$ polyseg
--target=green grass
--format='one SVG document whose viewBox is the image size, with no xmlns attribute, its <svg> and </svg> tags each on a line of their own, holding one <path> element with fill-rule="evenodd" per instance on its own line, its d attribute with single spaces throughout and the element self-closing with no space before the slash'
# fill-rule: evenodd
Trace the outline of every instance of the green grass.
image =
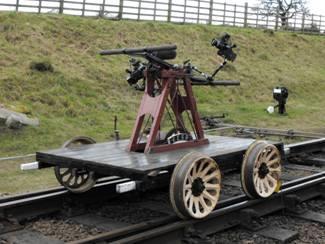
<svg viewBox="0 0 325 244">
<path fill-rule="evenodd" d="M 175 63 L 188 59 L 203 70 L 210 72 L 221 60 L 217 57 L 215 49 L 210 46 L 211 39 L 223 32 L 229 32 L 238 46 L 238 59 L 219 74 L 219 79 L 240 79 L 241 87 L 195 87 L 198 105 L 201 115 L 213 115 L 225 112 L 229 115 L 227 120 L 236 123 L 256 126 L 300 129 L 310 131 L 324 130 L 325 124 L 325 48 L 325 37 L 301 35 L 281 32 L 273 35 L 262 30 L 203 25 L 182 25 L 154 22 L 115 21 L 67 16 L 0 13 L 0 103 L 10 108 L 27 113 L 40 119 L 41 126 L 35 128 L 29 127 L 16 131 L 4 129 L 0 131 L 0 156 L 16 155 L 34 152 L 38 150 L 58 147 L 66 140 L 77 135 L 88 135 L 99 141 L 111 139 L 114 115 L 118 115 L 121 136 L 127 138 L 130 134 L 142 94 L 131 89 L 126 83 L 124 70 L 127 66 L 128 57 L 122 56 L 100 57 L 97 53 L 102 49 L 177 43 L 178 47 L 178 55 Z M 283 85 L 289 88 L 288 116 L 270 115 L 265 112 L 266 107 L 272 104 L 272 88 L 278 85 Z M 29 68 L 32 62 L 47 62 L 53 65 L 54 72 L 38 72 Z"/>
<path fill-rule="evenodd" d="M 29 192 L 44 189 L 46 189 L 50 187 L 54 187 L 59 185 L 56 180 L 52 168 L 46 169 L 39 171 L 20 171 L 20 163 L 25 162 L 20 160 L 15 161 L 0 161 L 0 197 L 9 194 L 16 193 Z"/>
</svg>

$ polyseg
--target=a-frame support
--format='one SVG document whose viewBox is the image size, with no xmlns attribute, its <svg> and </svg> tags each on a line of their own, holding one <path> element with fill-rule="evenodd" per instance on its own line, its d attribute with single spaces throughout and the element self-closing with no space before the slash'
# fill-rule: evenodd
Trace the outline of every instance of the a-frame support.
<svg viewBox="0 0 325 244">
<path fill-rule="evenodd" d="M 208 143 L 208 140 L 204 138 L 204 135 L 196 105 L 196 102 L 194 97 L 190 80 L 183 70 L 161 70 L 161 81 L 160 94 L 156 96 L 152 96 L 155 85 L 155 80 L 147 76 L 146 88 L 144 93 L 133 130 L 128 149 L 130 151 L 149 153 L 156 152 L 160 152 L 201 145 Z M 170 105 L 175 116 L 177 126 L 181 126 L 183 123 L 182 113 L 186 110 L 190 111 L 195 137 L 193 140 L 182 142 L 175 144 L 161 144 L 157 143 L 158 134 L 161 126 L 161 122 L 168 102 L 168 97 L 170 97 L 171 104 Z M 150 132 L 145 143 L 140 141 L 142 126 L 146 115 L 151 115 L 152 121 Z M 177 91 L 178 87 L 182 85 L 184 86 L 185 96 L 181 96 Z M 181 84 L 176 82 L 182 81 Z"/>
</svg>

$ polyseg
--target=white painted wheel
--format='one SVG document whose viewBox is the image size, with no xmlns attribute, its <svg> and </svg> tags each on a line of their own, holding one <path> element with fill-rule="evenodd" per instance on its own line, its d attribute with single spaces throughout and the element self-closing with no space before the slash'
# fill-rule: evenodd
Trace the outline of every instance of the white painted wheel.
<svg viewBox="0 0 325 244">
<path fill-rule="evenodd" d="M 70 191 L 74 193 L 82 193 L 87 191 L 93 187 L 96 182 L 95 171 L 90 171 L 84 168 L 71 168 L 67 167 L 55 166 L 54 169 L 56 177 L 60 184 Z M 73 149 L 73 148 L 78 149 L 81 145 L 92 144 L 96 143 L 95 140 L 89 137 L 84 137 L 76 137 L 68 141 L 63 144 L 62 148 L 66 148 Z"/>
<path fill-rule="evenodd" d="M 174 210 L 179 217 L 184 219 L 189 218 L 201 219 L 205 217 L 213 211 L 219 199 L 221 186 L 221 174 L 217 163 L 210 157 L 197 153 L 190 153 L 183 157 L 177 164 L 172 174 L 170 188 L 170 199 Z"/>
<path fill-rule="evenodd" d="M 278 186 L 280 181 L 281 171 L 281 155 L 277 147 L 271 144 L 269 144 L 263 141 L 257 141 L 250 146 L 246 152 L 243 162 L 241 172 L 241 181 L 243 189 L 247 196 L 251 198 L 266 198 L 272 195 L 276 190 Z"/>
</svg>

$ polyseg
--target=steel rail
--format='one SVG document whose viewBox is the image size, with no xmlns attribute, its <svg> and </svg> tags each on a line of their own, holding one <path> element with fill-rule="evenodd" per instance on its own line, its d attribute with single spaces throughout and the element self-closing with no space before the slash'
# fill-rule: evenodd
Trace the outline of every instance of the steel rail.
<svg viewBox="0 0 325 244">
<path fill-rule="evenodd" d="M 94 243 L 101 242 L 118 243 L 120 244 L 127 243 L 179 243 L 184 236 L 184 232 L 191 227 L 200 230 L 200 233 L 211 234 L 241 224 L 242 220 L 240 217 L 244 209 L 253 209 L 260 217 L 282 209 L 286 208 L 285 197 L 292 194 L 297 194 L 302 202 L 322 194 L 320 188 L 316 186 L 325 182 L 325 172 L 321 172 L 316 174 L 291 181 L 283 184 L 281 191 L 267 199 L 258 199 L 250 200 L 244 195 L 237 196 L 220 202 L 217 208 L 207 218 L 200 220 L 181 220 L 172 216 L 168 219 L 152 221 L 138 225 L 131 226 L 121 230 L 116 230 L 112 232 L 107 232 L 81 240 L 70 242 L 73 244 Z"/>
<path fill-rule="evenodd" d="M 218 130 L 228 129 L 243 130 L 243 133 L 258 134 L 264 134 L 273 135 L 284 136 L 301 137 L 314 139 L 319 138 L 325 138 L 325 134 L 319 133 L 308 132 L 296 131 L 292 129 L 287 130 L 281 129 L 263 128 L 246 126 L 244 125 L 229 124 L 225 123 L 219 123 L 215 126 L 219 126 L 218 127 L 210 129 L 206 129 L 205 132 L 212 132 Z"/>
<path fill-rule="evenodd" d="M 94 187 L 89 191 L 83 194 L 73 194 L 71 193 L 63 187 L 58 187 L 50 189 L 29 193 L 5 197 L 0 198 L 0 215 L 4 217 L 11 216 L 18 220 L 38 216 L 45 213 L 60 211 L 63 202 L 69 199 L 84 203 L 92 203 L 98 201 L 102 201 L 113 197 L 117 195 L 116 190 L 116 184 L 123 183 L 129 181 L 129 179 L 117 177 L 113 176 L 114 177 L 108 177 L 98 181 Z M 100 194 L 104 192 L 106 194 Z"/>
<path fill-rule="evenodd" d="M 30 154 L 16 156 L 4 157 L 0 158 L 0 161 L 6 161 L 24 158 L 27 158 L 36 156 L 36 154 L 34 153 Z"/>
</svg>

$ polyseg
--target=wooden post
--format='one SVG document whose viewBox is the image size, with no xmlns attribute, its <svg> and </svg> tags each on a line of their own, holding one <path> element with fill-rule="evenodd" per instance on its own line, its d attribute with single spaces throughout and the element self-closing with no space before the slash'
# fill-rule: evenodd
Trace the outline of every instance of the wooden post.
<svg viewBox="0 0 325 244">
<path fill-rule="evenodd" d="M 275 30 L 277 31 L 278 30 L 278 26 L 279 22 L 278 24 L 279 12 L 279 7 L 277 7 L 276 15 L 275 18 L 276 18 L 275 25 Z"/>
<path fill-rule="evenodd" d="M 186 10 L 187 4 L 187 0 L 184 1 L 184 6 L 183 19 L 183 23 L 187 22 L 186 21 Z"/>
<path fill-rule="evenodd" d="M 39 15 L 41 12 L 42 4 L 42 0 L 39 0 L 38 11 Z"/>
<path fill-rule="evenodd" d="M 172 4 L 172 0 L 169 0 L 168 3 L 168 9 L 167 22 L 170 22 L 171 20 L 171 16 Z"/>
<path fill-rule="evenodd" d="M 244 26 L 245 28 L 249 25 L 247 25 L 248 11 L 248 4 L 246 1 L 245 5 L 244 16 Z"/>
<path fill-rule="evenodd" d="M 304 34 L 305 26 L 305 13 L 303 13 L 302 18 L 302 24 L 301 29 Z"/>
<path fill-rule="evenodd" d="M 122 19 L 123 15 L 123 10 L 124 0 L 120 0 L 119 11 L 117 18 L 120 19 Z"/>
<path fill-rule="evenodd" d="M 64 0 L 60 0 L 59 10 L 59 14 L 63 14 L 64 8 Z"/>
<path fill-rule="evenodd" d="M 83 0 L 82 11 L 82 16 L 85 16 L 85 6 L 86 0 Z"/>
<path fill-rule="evenodd" d="M 142 4 L 142 0 L 139 0 L 138 11 L 137 19 L 139 22 L 140 18 Z"/>
<path fill-rule="evenodd" d="M 259 8 L 257 8 L 256 17 L 256 28 L 258 28 L 259 14 Z"/>
<path fill-rule="evenodd" d="M 156 20 L 156 16 L 157 12 L 156 14 L 157 8 L 157 0 L 155 0 L 154 5 L 154 18 L 153 18 L 155 22 Z"/>
<path fill-rule="evenodd" d="M 202 1 L 198 0 L 198 6 L 197 17 L 197 21 L 196 21 L 198 25 L 200 18 L 200 12 L 201 2 Z"/>
<path fill-rule="evenodd" d="M 226 2 L 224 2 L 224 8 L 223 21 L 223 25 L 225 25 L 226 9 Z"/>
<path fill-rule="evenodd" d="M 103 0 L 101 7 L 100 5 L 99 15 L 98 13 L 99 17 L 104 17 L 105 6 L 106 4 L 106 0 Z"/>
<path fill-rule="evenodd" d="M 16 12 L 18 12 L 19 8 L 19 0 L 16 0 Z"/>
<path fill-rule="evenodd" d="M 209 11 L 209 23 L 211 26 L 212 22 L 213 10 L 213 0 L 210 0 Z"/>
<path fill-rule="evenodd" d="M 320 15 L 319 24 L 319 35 L 321 35 L 322 19 L 322 15 Z"/>
<path fill-rule="evenodd" d="M 236 16 L 237 6 L 235 3 L 234 7 L 234 11 L 233 22 L 233 26 L 237 25 L 236 24 Z"/>
</svg>

